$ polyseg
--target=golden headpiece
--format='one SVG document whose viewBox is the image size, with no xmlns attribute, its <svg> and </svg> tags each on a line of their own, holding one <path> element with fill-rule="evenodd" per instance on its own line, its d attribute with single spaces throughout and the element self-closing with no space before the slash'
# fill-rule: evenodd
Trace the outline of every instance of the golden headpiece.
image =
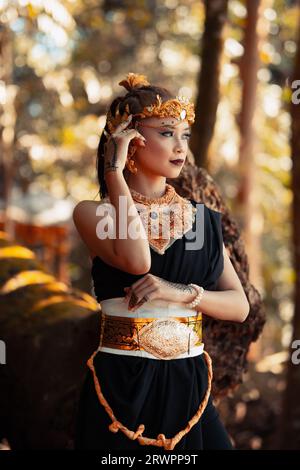
<svg viewBox="0 0 300 470">
<path fill-rule="evenodd" d="M 193 123 L 195 119 L 194 104 L 190 102 L 188 98 L 177 95 L 175 99 L 170 99 L 162 103 L 161 97 L 157 94 L 156 97 L 156 102 L 146 107 L 139 113 L 133 114 L 133 117 L 138 117 L 142 118 L 151 117 L 173 117 L 179 120 L 187 120 L 189 124 Z M 119 85 L 123 86 L 130 92 L 132 89 L 150 85 L 145 75 L 143 75 L 132 73 L 128 73 L 126 79 L 119 82 Z M 110 133 L 113 133 L 118 125 L 122 122 L 126 120 L 130 114 L 128 103 L 125 107 L 124 114 L 120 114 L 119 109 L 119 103 L 116 109 L 115 116 L 114 118 L 109 110 L 107 116 L 107 125 Z"/>
</svg>

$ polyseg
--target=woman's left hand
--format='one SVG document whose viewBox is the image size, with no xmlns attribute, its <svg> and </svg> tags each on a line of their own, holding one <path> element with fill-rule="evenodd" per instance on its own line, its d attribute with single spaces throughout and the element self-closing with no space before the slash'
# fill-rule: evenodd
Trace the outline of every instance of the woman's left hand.
<svg viewBox="0 0 300 470">
<path fill-rule="evenodd" d="M 143 304 L 148 301 L 157 299 L 162 300 L 166 300 L 172 302 L 179 302 L 183 300 L 183 293 L 192 295 L 196 293 L 193 288 L 184 284 L 173 283 L 149 273 L 148 273 L 130 286 L 124 288 L 126 295 L 123 302 L 126 302 L 129 298 L 128 310 L 134 311 Z"/>
</svg>

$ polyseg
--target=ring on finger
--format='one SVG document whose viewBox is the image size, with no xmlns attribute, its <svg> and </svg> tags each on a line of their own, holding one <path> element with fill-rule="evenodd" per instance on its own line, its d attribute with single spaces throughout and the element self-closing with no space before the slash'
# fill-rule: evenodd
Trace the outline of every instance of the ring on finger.
<svg viewBox="0 0 300 470">
<path fill-rule="evenodd" d="M 138 304 L 143 303 L 148 301 L 149 299 L 147 295 L 144 295 L 141 299 L 137 301 Z"/>
</svg>

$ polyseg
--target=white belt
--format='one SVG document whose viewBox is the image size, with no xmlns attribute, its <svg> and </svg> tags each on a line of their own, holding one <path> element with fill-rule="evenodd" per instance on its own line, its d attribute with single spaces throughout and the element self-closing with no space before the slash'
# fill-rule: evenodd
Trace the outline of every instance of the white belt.
<svg viewBox="0 0 300 470">
<path fill-rule="evenodd" d="M 132 350 L 109 347 L 102 345 L 102 340 L 103 328 L 101 328 L 101 333 L 100 344 L 97 351 L 105 352 L 113 354 L 142 357 L 144 358 L 169 360 L 174 359 L 180 359 L 197 356 L 203 353 L 204 347 L 204 343 L 196 344 L 196 337 L 194 332 L 180 320 L 174 320 L 174 317 L 180 318 L 187 317 L 191 318 L 191 325 L 202 313 L 186 307 L 179 303 L 156 300 L 148 301 L 138 308 L 134 312 L 127 310 L 128 301 L 124 303 L 124 297 L 118 297 L 104 300 L 99 303 L 106 322 L 111 317 L 122 317 L 125 319 L 131 318 L 136 320 L 141 319 L 153 318 L 157 319 L 139 331 L 142 335 L 145 330 L 144 337 L 145 342 L 142 346 L 147 348 L 147 340 L 148 342 L 148 349 L 155 348 L 155 342 L 158 347 L 159 339 L 163 338 L 159 347 L 165 348 L 165 351 L 172 349 L 172 342 L 174 338 L 174 347 L 176 351 L 182 349 L 181 341 L 185 344 L 185 335 L 189 342 L 192 334 L 194 345 L 186 347 L 186 351 L 176 354 L 176 356 L 168 357 L 167 351 L 163 357 L 152 354 L 149 350 L 139 349 Z M 153 339 L 153 346 L 151 343 L 151 336 Z M 168 334 L 173 335 L 168 338 Z"/>
</svg>

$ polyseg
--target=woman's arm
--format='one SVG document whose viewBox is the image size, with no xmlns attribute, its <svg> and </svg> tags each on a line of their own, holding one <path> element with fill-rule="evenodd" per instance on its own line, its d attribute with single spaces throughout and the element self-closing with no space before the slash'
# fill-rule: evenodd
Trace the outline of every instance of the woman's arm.
<svg viewBox="0 0 300 470">
<path fill-rule="evenodd" d="M 106 173 L 105 180 L 108 187 L 108 191 L 111 204 L 115 207 L 115 218 L 116 238 L 113 240 L 114 248 L 116 255 L 128 259 L 128 265 L 134 266 L 141 271 L 135 271 L 137 272 L 144 273 L 150 270 L 151 264 L 151 254 L 148 239 L 141 219 L 131 195 L 129 188 L 122 172 L 122 171 L 117 170 Z M 120 196 L 127 196 L 127 213 L 122 210 L 123 221 L 122 222 L 124 226 L 128 227 L 124 238 L 119 237 L 121 222 L 119 217 L 120 215 Z M 137 231 L 141 235 L 137 238 L 131 238 L 129 231 L 129 227 L 134 222 L 136 223 Z"/>
<path fill-rule="evenodd" d="M 242 286 L 223 244 L 224 265 L 224 269 L 222 274 L 218 280 L 217 287 L 218 291 L 211 291 L 205 290 L 199 305 L 194 308 L 200 311 L 207 315 L 217 319 L 231 321 L 242 322 L 247 318 L 250 307 Z M 150 274 L 148 274 L 131 285 L 124 289 L 126 293 L 125 302 L 130 298 L 129 305 L 134 310 L 141 305 L 147 300 L 162 299 L 171 302 L 176 302 L 183 306 L 191 302 L 195 297 L 195 292 L 193 288 L 187 285 L 178 283 L 174 283 Z M 147 298 L 144 298 L 145 294 Z"/>
<path fill-rule="evenodd" d="M 250 307 L 242 285 L 230 260 L 225 247 L 223 243 L 224 269 L 217 283 L 217 291 L 211 291 L 205 290 L 199 305 L 194 308 L 207 315 L 217 319 L 241 322 L 245 321 L 249 313 Z M 195 293 L 191 294 L 181 291 L 181 296 L 182 302 L 191 302 L 195 296 Z"/>
<path fill-rule="evenodd" d="M 115 208 L 114 217 L 116 238 L 113 239 L 113 245 L 115 256 L 128 260 L 128 266 L 131 270 L 144 273 L 150 270 L 151 264 L 151 255 L 148 238 L 148 235 L 145 230 L 143 224 L 132 197 L 123 173 L 125 167 L 128 154 L 128 150 L 131 140 L 137 139 L 136 145 L 141 144 L 141 139 L 146 140 L 137 130 L 131 127 L 132 115 L 130 115 L 126 121 L 122 121 L 108 139 L 105 145 L 104 160 L 104 176 L 109 196 L 110 202 Z M 130 226 L 133 229 L 135 225 L 136 232 L 131 234 Z M 137 239 L 132 237 L 137 235 Z"/>
</svg>

